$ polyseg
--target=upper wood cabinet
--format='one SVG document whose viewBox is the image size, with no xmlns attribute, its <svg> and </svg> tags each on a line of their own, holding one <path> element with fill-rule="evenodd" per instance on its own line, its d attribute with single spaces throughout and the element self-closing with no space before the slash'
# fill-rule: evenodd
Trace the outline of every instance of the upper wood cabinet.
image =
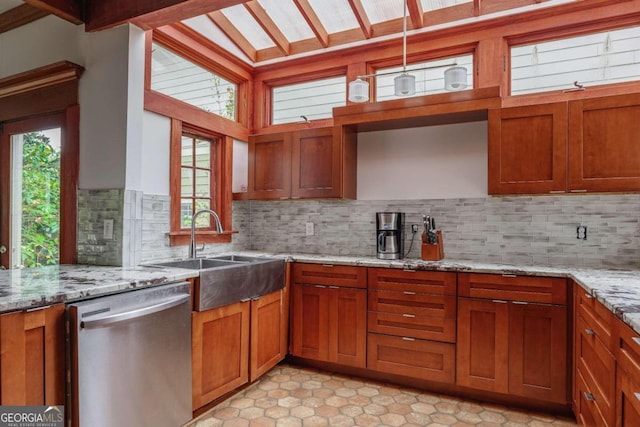
<svg viewBox="0 0 640 427">
<path fill-rule="evenodd" d="M 570 191 L 640 191 L 640 93 L 580 100 L 569 102 L 569 178 L 568 187 Z"/>
<path fill-rule="evenodd" d="M 489 110 L 489 194 L 539 193 L 562 192 L 566 189 L 566 171 L 567 107 L 566 103 L 547 104 Z"/>
<path fill-rule="evenodd" d="M 640 147 L 638 136 L 640 132 L 640 94 L 633 94 L 584 99 L 565 102 L 490 110 L 489 116 L 489 153 L 488 192 L 493 195 L 510 194 L 536 194 L 574 192 L 609 192 L 640 191 Z"/>
<path fill-rule="evenodd" d="M 312 198 L 356 198 L 356 133 L 347 127 L 336 126 L 325 128 L 318 128 L 292 132 L 253 136 L 249 138 L 249 199 L 260 200 Z"/>
</svg>

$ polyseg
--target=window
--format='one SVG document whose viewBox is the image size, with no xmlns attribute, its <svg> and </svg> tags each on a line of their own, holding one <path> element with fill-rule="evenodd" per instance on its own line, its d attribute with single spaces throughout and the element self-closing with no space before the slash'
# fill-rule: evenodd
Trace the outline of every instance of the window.
<svg viewBox="0 0 640 427">
<path fill-rule="evenodd" d="M 233 120 L 237 118 L 236 109 L 237 85 L 181 57 L 153 42 L 152 46 L 151 77 L 151 89 L 189 104 L 211 113 Z"/>
<path fill-rule="evenodd" d="M 224 230 L 231 230 L 229 209 L 227 209 L 228 202 L 222 197 L 227 179 L 222 169 L 226 138 L 222 138 L 202 130 L 185 127 L 178 120 L 174 120 L 172 126 L 177 128 L 171 133 L 175 135 L 171 143 L 171 245 L 188 244 L 191 227 L 191 218 L 196 211 L 203 209 L 210 209 L 215 211 L 221 219 Z M 231 241 L 227 236 L 220 236 L 215 231 L 215 225 L 211 216 L 207 215 L 202 215 L 197 218 L 195 226 L 198 234 L 198 242 L 216 242 Z"/>
<path fill-rule="evenodd" d="M 346 105 L 346 76 L 339 76 L 283 86 L 274 87 L 272 91 L 273 102 L 272 107 L 272 124 L 293 123 L 305 120 L 300 116 L 305 116 L 308 120 L 332 118 L 332 108 Z"/>
<path fill-rule="evenodd" d="M 417 63 L 407 64 L 407 72 L 415 76 L 416 80 L 416 92 L 414 96 L 421 96 L 446 92 L 444 81 L 444 72 L 447 67 L 416 71 L 412 71 L 420 68 L 444 65 L 455 63 L 459 66 L 467 67 L 467 88 L 473 88 L 473 54 L 466 55 L 446 58 Z M 376 88 L 376 100 L 380 101 L 400 98 L 394 95 L 394 78 L 399 74 L 393 74 L 389 75 L 379 76 L 375 78 Z M 376 74 L 392 72 L 402 72 L 402 66 L 386 68 L 380 68 L 376 70 Z"/>
<path fill-rule="evenodd" d="M 511 95 L 532 93 L 571 88 L 576 81 L 584 86 L 639 80 L 640 76 L 640 27 L 633 27 L 550 41 L 511 47 Z"/>
</svg>

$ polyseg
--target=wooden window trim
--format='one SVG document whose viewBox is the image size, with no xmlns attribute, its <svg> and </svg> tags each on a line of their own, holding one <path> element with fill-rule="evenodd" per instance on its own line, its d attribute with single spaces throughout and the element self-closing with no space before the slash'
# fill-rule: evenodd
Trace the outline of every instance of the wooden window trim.
<svg viewBox="0 0 640 427">
<path fill-rule="evenodd" d="M 218 183 L 212 189 L 212 208 L 219 216 L 225 232 L 221 234 L 214 231 L 211 227 L 204 229 L 196 229 L 196 239 L 198 243 L 230 243 L 232 234 L 231 213 L 231 175 L 233 138 L 222 136 L 210 130 L 191 125 L 177 119 L 172 119 L 171 124 L 170 151 L 170 193 L 171 197 L 170 210 L 170 230 L 169 234 L 170 246 L 185 245 L 190 242 L 190 230 L 181 229 L 180 222 L 181 142 L 183 133 L 187 133 L 218 140 L 212 149 L 213 161 L 212 169 L 215 176 L 210 177 Z"/>
</svg>

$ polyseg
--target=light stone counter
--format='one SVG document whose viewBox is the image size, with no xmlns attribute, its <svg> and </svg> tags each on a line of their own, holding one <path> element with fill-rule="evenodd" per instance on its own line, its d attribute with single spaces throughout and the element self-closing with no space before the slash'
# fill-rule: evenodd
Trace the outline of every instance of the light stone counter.
<svg viewBox="0 0 640 427">
<path fill-rule="evenodd" d="M 159 285 L 198 276 L 198 272 L 194 270 L 167 268 L 139 267 L 131 268 L 77 265 L 60 265 L 29 269 L 0 270 L 0 312 L 44 306 L 56 303 L 75 301 L 113 293 Z"/>
</svg>

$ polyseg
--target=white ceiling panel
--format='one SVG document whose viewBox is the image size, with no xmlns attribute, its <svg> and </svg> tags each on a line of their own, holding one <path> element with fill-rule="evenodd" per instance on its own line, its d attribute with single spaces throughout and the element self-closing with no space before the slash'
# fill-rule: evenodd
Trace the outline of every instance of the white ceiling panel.
<svg viewBox="0 0 640 427">
<path fill-rule="evenodd" d="M 304 18 L 295 5 L 292 0 L 258 0 L 258 2 L 265 10 L 269 16 L 283 33 L 289 42 L 293 42 L 312 38 L 316 37 Z"/>
<path fill-rule="evenodd" d="M 374 24 L 403 17 L 404 11 L 404 0 L 362 0 L 362 4 L 367 14 L 369 21 Z"/>
<path fill-rule="evenodd" d="M 186 25 L 221 47 L 240 59 L 248 63 L 252 62 L 214 23 L 207 17 L 204 15 L 199 16 L 182 21 Z"/>
<path fill-rule="evenodd" d="M 358 22 L 347 0 L 308 0 L 310 4 L 315 11 L 319 19 L 329 34 L 343 31 L 359 27 Z"/>
<path fill-rule="evenodd" d="M 250 13 L 242 5 L 238 5 L 223 9 L 222 12 L 229 20 L 242 34 L 250 43 L 257 50 L 275 47 L 275 44 L 268 35 L 256 21 Z"/>
</svg>

